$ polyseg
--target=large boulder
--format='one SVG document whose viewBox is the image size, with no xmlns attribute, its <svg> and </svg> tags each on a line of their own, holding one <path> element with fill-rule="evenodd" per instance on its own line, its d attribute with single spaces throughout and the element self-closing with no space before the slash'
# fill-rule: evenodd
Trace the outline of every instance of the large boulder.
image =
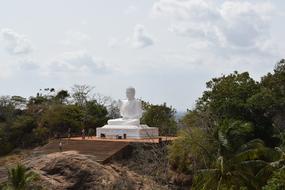
<svg viewBox="0 0 285 190">
<path fill-rule="evenodd" d="M 73 190 L 86 190 L 90 189 L 94 190 L 125 189 L 163 189 L 160 187 L 151 180 L 147 178 L 138 175 L 138 174 L 128 171 L 124 168 L 116 166 L 110 165 L 103 165 L 96 162 L 94 157 L 85 155 L 79 154 L 73 151 L 67 151 L 69 152 L 55 153 L 46 155 L 42 155 L 29 159 L 24 164 L 39 174 L 40 180 L 40 184 L 46 188 L 52 190 L 59 190 L 64 189 Z"/>
</svg>

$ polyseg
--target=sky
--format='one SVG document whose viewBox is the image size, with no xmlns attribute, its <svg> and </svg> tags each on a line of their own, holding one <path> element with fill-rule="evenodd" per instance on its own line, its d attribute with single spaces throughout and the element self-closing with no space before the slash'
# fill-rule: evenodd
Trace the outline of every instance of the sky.
<svg viewBox="0 0 285 190">
<path fill-rule="evenodd" d="M 160 104 L 165 102 L 180 111 L 193 108 L 198 97 L 200 97 L 205 89 L 205 83 L 212 78 L 231 73 L 236 70 L 240 72 L 248 71 L 254 79 L 258 80 L 264 75 L 273 70 L 274 66 L 280 59 L 285 58 L 285 45 L 284 41 L 285 29 L 284 0 L 189 0 L 50 0 L 12 0 L 6 1 L 0 0 L 0 95 L 20 95 L 26 97 L 33 96 L 42 88 L 69 89 L 75 84 L 84 84 L 93 86 L 95 92 L 111 97 L 116 100 L 125 98 L 125 88 L 132 86 L 136 88 L 137 97 L 155 104 Z"/>
</svg>

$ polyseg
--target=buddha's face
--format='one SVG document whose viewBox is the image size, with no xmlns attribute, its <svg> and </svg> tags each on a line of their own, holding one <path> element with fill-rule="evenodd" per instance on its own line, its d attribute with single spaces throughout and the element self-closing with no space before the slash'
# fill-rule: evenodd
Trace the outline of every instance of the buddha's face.
<svg viewBox="0 0 285 190">
<path fill-rule="evenodd" d="M 135 90 L 131 88 L 128 88 L 126 91 L 126 96 L 128 100 L 133 100 L 135 97 Z"/>
</svg>

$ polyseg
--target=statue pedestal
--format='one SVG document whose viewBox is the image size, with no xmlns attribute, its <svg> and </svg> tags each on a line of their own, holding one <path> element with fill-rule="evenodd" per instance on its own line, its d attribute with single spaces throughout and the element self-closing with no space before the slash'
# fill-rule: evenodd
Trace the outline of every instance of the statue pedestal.
<svg viewBox="0 0 285 190">
<path fill-rule="evenodd" d="M 146 125 L 137 125 L 139 126 L 133 125 L 106 125 L 104 126 L 96 129 L 96 135 L 97 137 L 106 138 L 113 138 L 118 139 L 116 138 L 126 139 L 133 138 L 137 139 L 144 138 L 153 138 L 158 137 L 158 128 L 154 127 L 150 127 Z"/>
</svg>

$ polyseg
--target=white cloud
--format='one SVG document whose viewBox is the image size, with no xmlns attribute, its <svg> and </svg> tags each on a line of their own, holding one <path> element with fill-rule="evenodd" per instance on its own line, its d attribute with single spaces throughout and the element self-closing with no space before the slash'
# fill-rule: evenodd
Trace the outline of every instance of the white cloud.
<svg viewBox="0 0 285 190">
<path fill-rule="evenodd" d="M 5 28 L 6 29 L 2 29 L 0 33 L 1 35 L 1 37 L 4 43 L 5 48 L 9 54 L 14 55 L 22 55 L 31 53 L 33 51 L 33 47 L 31 41 L 25 36 L 21 34 L 19 34 L 11 29 Z"/>
<path fill-rule="evenodd" d="M 120 46 L 120 42 L 119 39 L 115 38 L 110 38 L 108 41 L 108 47 L 113 48 L 119 47 Z"/>
<path fill-rule="evenodd" d="M 128 6 L 124 12 L 124 14 L 129 15 L 133 14 L 137 11 L 137 7 L 133 5 L 129 5 L 131 6 Z"/>
<path fill-rule="evenodd" d="M 11 75 L 12 77 L 15 70 L 12 70 L 15 68 L 11 68 L 11 63 L 7 62 L 4 62 L 7 64 L 3 64 L 3 61 L 0 65 L 0 79 L 5 79 L 10 77 Z"/>
<path fill-rule="evenodd" d="M 166 16 L 171 16 L 177 18 L 175 19 L 184 20 L 188 20 L 190 19 L 198 21 L 205 21 L 214 20 L 218 18 L 219 16 L 218 10 L 214 7 L 210 1 L 198 0 L 160 0 L 154 4 L 152 9 L 152 13 L 157 16 L 163 15 Z"/>
<path fill-rule="evenodd" d="M 28 71 L 34 71 L 40 69 L 40 65 L 38 63 L 31 59 L 24 59 L 19 61 L 19 66 L 21 70 Z"/>
<path fill-rule="evenodd" d="M 268 18 L 270 17 L 270 10 L 272 10 L 272 6 L 268 3 L 264 4 L 260 3 L 259 4 L 255 4 L 247 2 L 241 2 L 235 1 L 237 2 L 225 2 L 222 6 L 220 10 L 221 14 L 223 18 L 223 26 L 225 27 L 220 27 L 228 43 L 234 48 L 244 47 L 251 48 L 259 48 L 255 45 L 261 41 L 263 41 L 269 38 L 269 22 Z"/>
<path fill-rule="evenodd" d="M 225 1 L 220 4 L 216 1 L 194 0 L 161 0 L 153 4 L 152 13 L 156 16 L 166 16 L 174 19 L 175 24 L 171 24 L 170 31 L 180 35 L 187 37 L 192 40 L 196 40 L 207 41 L 207 43 L 212 45 L 216 48 L 226 49 L 231 49 L 231 51 L 241 51 L 245 49 L 250 50 L 254 53 L 259 53 L 264 50 L 259 47 L 266 47 L 260 44 L 270 42 L 270 19 L 272 14 L 273 6 L 268 2 L 262 1 L 255 3 L 244 1 Z"/>
<path fill-rule="evenodd" d="M 134 28 L 133 36 L 131 40 L 132 40 L 132 46 L 135 48 L 144 48 L 153 45 L 154 43 L 153 37 L 147 33 L 145 27 L 142 25 L 136 25 Z"/>
<path fill-rule="evenodd" d="M 82 75 L 86 74 L 95 73 L 105 73 L 107 70 L 106 65 L 105 65 L 103 60 L 97 58 L 85 51 L 76 51 L 74 52 L 66 52 L 61 55 L 57 58 L 50 62 L 49 67 L 50 72 L 53 73 L 71 73 L 75 74 L 77 73 Z"/>
<path fill-rule="evenodd" d="M 80 24 L 83 25 L 87 25 L 88 23 L 88 21 L 84 19 L 82 20 L 81 20 Z"/>
<path fill-rule="evenodd" d="M 83 44 L 91 39 L 90 36 L 84 33 L 77 31 L 67 31 L 66 34 L 66 38 L 61 43 L 64 45 L 70 46 L 73 45 L 79 45 Z"/>
</svg>

